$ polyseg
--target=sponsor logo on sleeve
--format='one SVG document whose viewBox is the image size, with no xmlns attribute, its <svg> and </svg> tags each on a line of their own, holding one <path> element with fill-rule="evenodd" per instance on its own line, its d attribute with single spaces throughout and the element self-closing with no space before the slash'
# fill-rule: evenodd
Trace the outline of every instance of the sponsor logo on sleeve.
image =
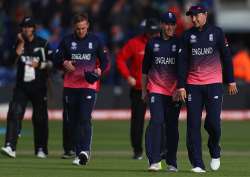
<svg viewBox="0 0 250 177">
<path fill-rule="evenodd" d="M 93 49 L 93 43 L 91 42 L 88 43 L 88 48 L 91 49 Z"/>
<path fill-rule="evenodd" d="M 71 44 L 71 48 L 72 50 L 76 50 L 77 48 L 77 43 L 76 42 L 72 42 Z"/>
<path fill-rule="evenodd" d="M 214 41 L 214 37 L 213 34 L 209 34 L 209 41 L 212 42 Z"/>
<path fill-rule="evenodd" d="M 172 52 L 176 52 L 177 48 L 176 50 L 176 45 L 172 45 Z"/>
<path fill-rule="evenodd" d="M 156 43 L 155 42 L 153 50 L 154 52 L 158 52 L 160 49 L 160 44 Z"/>
<path fill-rule="evenodd" d="M 196 43 L 197 42 L 197 38 L 195 34 L 194 36 L 193 33 L 190 37 L 190 43 Z"/>
</svg>

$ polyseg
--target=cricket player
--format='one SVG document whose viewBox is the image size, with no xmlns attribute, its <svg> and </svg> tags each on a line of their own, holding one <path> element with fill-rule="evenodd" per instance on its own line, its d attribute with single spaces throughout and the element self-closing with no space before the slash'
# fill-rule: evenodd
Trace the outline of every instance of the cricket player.
<svg viewBox="0 0 250 177">
<path fill-rule="evenodd" d="M 178 121 L 181 105 L 179 102 L 174 102 L 173 97 L 175 94 L 177 82 L 176 60 L 177 60 L 179 45 L 179 40 L 174 36 L 176 25 L 176 18 L 174 14 L 168 11 L 161 16 L 161 36 L 153 38 L 148 42 L 146 46 L 142 69 L 142 99 L 146 100 L 146 96 L 148 96 L 149 105 L 151 117 L 147 128 L 145 137 L 146 145 L 146 153 L 149 163 L 148 171 L 157 171 L 162 169 L 161 164 L 162 159 L 160 154 L 161 152 L 162 136 L 166 137 L 166 146 L 167 152 L 165 158 L 168 170 L 172 172 L 178 172 L 177 163 L 177 159 L 176 157 L 179 137 L 178 128 Z M 165 123 L 165 133 L 162 135 L 162 128 Z"/>
<path fill-rule="evenodd" d="M 47 101 L 47 87 L 48 69 L 52 67 L 52 52 L 49 48 L 47 41 L 35 35 L 36 23 L 32 17 L 25 17 L 20 25 L 21 31 L 17 35 L 17 41 L 12 54 L 11 59 L 13 63 L 17 64 L 17 71 L 16 84 L 13 93 L 12 99 L 10 103 L 7 118 L 7 129 L 4 146 L 1 150 L 2 153 L 10 157 L 15 158 L 16 156 L 16 150 L 19 128 L 20 130 L 20 125 L 23 118 L 28 101 L 31 101 L 33 108 L 32 122 L 34 129 L 34 143 L 36 156 L 40 158 L 46 158 L 48 153 L 47 145 L 48 141 L 48 124 Z"/>
<path fill-rule="evenodd" d="M 99 38 L 95 34 L 88 32 L 89 24 L 88 14 L 77 14 L 73 20 L 73 26 L 74 32 L 71 34 L 64 37 L 59 46 L 56 52 L 54 62 L 56 66 L 64 69 L 64 89 L 63 93 L 65 118 L 69 123 L 70 126 L 73 144 L 75 146 L 73 150 L 76 152 L 76 157 L 72 163 L 76 165 L 86 165 L 90 158 L 92 134 L 91 115 L 96 101 L 96 97 L 98 86 L 98 81 L 103 72 L 107 68 L 108 62 L 107 55 L 107 51 Z M 96 67 L 99 60 L 99 67 Z"/>
<path fill-rule="evenodd" d="M 221 120 L 220 116 L 223 97 L 223 82 L 227 83 L 228 92 L 231 96 L 238 92 L 233 75 L 233 69 L 229 45 L 221 28 L 207 24 L 207 17 L 208 15 L 206 7 L 201 4 L 199 4 L 190 7 L 190 9 L 185 14 L 190 17 L 193 24 L 193 27 L 185 32 L 182 38 L 181 45 L 179 50 L 178 65 L 178 83 L 177 100 L 182 101 L 186 101 L 187 109 L 187 146 L 189 159 L 193 167 L 190 171 L 197 173 L 202 173 L 206 172 L 205 166 L 202 159 L 201 126 L 201 119 L 203 107 L 205 106 L 206 116 L 204 126 L 209 136 L 208 141 L 208 146 L 211 159 L 210 165 L 212 170 L 218 170 L 220 166 L 220 162 L 221 150 L 220 146 L 221 128 Z"/>
</svg>

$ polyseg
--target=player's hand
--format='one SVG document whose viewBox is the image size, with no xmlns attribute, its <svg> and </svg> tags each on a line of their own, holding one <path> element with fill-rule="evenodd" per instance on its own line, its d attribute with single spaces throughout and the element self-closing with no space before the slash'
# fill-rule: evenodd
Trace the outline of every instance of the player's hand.
<svg viewBox="0 0 250 177">
<path fill-rule="evenodd" d="M 178 96 L 177 90 L 175 90 L 172 96 L 172 100 L 175 102 L 178 102 L 179 101 Z"/>
<path fill-rule="evenodd" d="M 101 76 L 102 72 L 100 68 L 97 68 L 93 71 L 100 76 Z"/>
<path fill-rule="evenodd" d="M 23 33 L 18 33 L 17 35 L 17 39 L 19 43 L 23 43 L 24 45 L 25 41 L 23 37 L 22 34 Z"/>
<path fill-rule="evenodd" d="M 71 72 L 75 71 L 75 69 L 74 62 L 69 60 L 65 60 L 63 64 L 63 65 L 67 72 Z"/>
<path fill-rule="evenodd" d="M 136 85 L 136 79 L 134 77 L 130 76 L 127 78 L 127 80 L 128 84 L 133 87 L 134 86 Z"/>
<path fill-rule="evenodd" d="M 186 92 L 185 88 L 180 88 L 178 89 L 177 89 L 174 97 L 174 101 L 176 101 L 179 102 L 177 101 L 185 102 L 186 98 Z"/>
<path fill-rule="evenodd" d="M 235 82 L 233 83 L 229 83 L 228 86 L 228 91 L 229 95 L 236 95 L 238 92 L 237 86 Z"/>
<path fill-rule="evenodd" d="M 146 89 L 142 89 L 142 93 L 141 98 L 144 102 L 146 102 L 147 96 L 148 94 Z"/>
<path fill-rule="evenodd" d="M 20 33 L 17 34 L 17 39 L 18 43 L 16 49 L 16 54 L 20 56 L 23 52 L 24 50 L 24 46 L 25 40 L 23 38 L 22 34 Z"/>
<path fill-rule="evenodd" d="M 33 60 L 31 64 L 31 65 L 33 68 L 37 68 L 39 65 L 39 61 L 35 60 Z"/>
</svg>

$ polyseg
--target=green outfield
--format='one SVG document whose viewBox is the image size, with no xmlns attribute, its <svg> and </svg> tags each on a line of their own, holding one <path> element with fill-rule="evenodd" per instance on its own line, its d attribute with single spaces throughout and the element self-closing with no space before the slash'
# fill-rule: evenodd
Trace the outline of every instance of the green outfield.
<svg viewBox="0 0 250 177">
<path fill-rule="evenodd" d="M 19 141 L 16 159 L 11 159 L 0 154 L 0 177 L 81 177 L 143 177 L 152 176 L 159 177 L 174 176 L 178 177 L 203 176 L 211 176 L 215 177 L 219 176 L 232 177 L 243 177 L 250 176 L 250 121 L 243 121 L 239 122 L 235 121 L 222 123 L 223 127 L 222 139 L 221 143 L 222 149 L 222 162 L 221 169 L 217 172 L 208 171 L 206 174 L 194 174 L 189 171 L 191 167 L 187 158 L 187 153 L 185 145 L 185 122 L 180 122 L 180 141 L 178 155 L 179 173 L 172 173 L 166 172 L 164 163 L 164 170 L 154 173 L 147 171 L 147 160 L 145 156 L 142 161 L 131 160 L 131 150 L 129 142 L 129 121 L 93 121 L 94 131 L 92 149 L 92 157 L 90 163 L 86 166 L 75 166 L 71 165 L 71 160 L 64 160 L 59 158 L 62 153 L 61 142 L 61 134 L 62 130 L 60 121 L 50 121 L 49 148 L 50 153 L 48 159 L 37 159 L 33 154 L 33 141 L 32 130 L 30 121 L 24 121 L 22 136 Z M 209 157 L 207 152 L 206 141 L 203 141 L 203 146 L 204 158 L 208 170 Z M 1 132 L 0 139 L 0 144 L 2 147 L 4 140 L 4 136 Z M 0 122 L 1 129 L 5 127 L 5 122 Z M 207 137 L 203 130 L 203 140 L 207 140 Z"/>
</svg>

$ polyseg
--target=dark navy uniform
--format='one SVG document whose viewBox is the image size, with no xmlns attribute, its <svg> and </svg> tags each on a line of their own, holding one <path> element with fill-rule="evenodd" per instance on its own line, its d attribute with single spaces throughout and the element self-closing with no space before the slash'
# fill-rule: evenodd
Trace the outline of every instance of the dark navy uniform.
<svg viewBox="0 0 250 177">
<path fill-rule="evenodd" d="M 166 40 L 162 37 L 156 37 L 149 41 L 146 47 L 144 56 L 142 72 L 148 76 L 148 82 L 147 87 L 149 94 L 149 105 L 150 109 L 151 117 L 149 124 L 146 131 L 146 153 L 150 164 L 157 163 L 161 161 L 161 155 L 160 157 L 162 134 L 162 128 L 165 122 L 165 127 L 166 131 L 164 137 L 166 134 L 167 148 L 166 161 L 168 165 L 171 165 L 177 168 L 176 157 L 179 136 L 178 129 L 178 120 L 181 104 L 172 101 L 172 96 L 176 88 L 177 83 L 176 62 L 177 57 L 178 53 L 179 45 L 177 38 L 173 37 Z"/>
<path fill-rule="evenodd" d="M 64 75 L 64 84 L 63 101 L 64 111 L 63 120 L 64 128 L 67 128 L 68 133 L 64 132 L 64 136 L 67 135 L 64 139 L 64 141 L 67 139 L 72 139 L 72 142 L 70 140 L 68 143 L 64 142 L 64 150 L 66 151 L 71 150 L 72 145 L 77 156 L 82 151 L 90 153 L 91 140 L 92 136 L 91 115 L 93 109 L 95 104 L 96 98 L 96 93 L 99 88 L 99 82 L 90 83 L 86 80 L 85 75 L 86 72 L 90 72 L 97 68 L 97 64 L 99 61 L 100 68 L 103 72 L 107 67 L 108 62 L 106 50 L 98 37 L 92 33 L 87 33 L 85 37 L 81 39 L 74 34 L 69 35 L 65 37 L 60 44 L 56 52 L 54 64 L 58 67 L 62 67 L 64 60 L 70 60 L 74 61 L 74 65 L 76 70 L 72 72 L 66 72 Z M 69 144 L 73 143 L 73 145 Z"/>
<path fill-rule="evenodd" d="M 187 145 L 189 158 L 193 167 L 199 167 L 205 170 L 205 167 L 202 159 L 201 140 L 200 125 L 201 127 L 201 117 L 204 104 L 207 112 L 204 126 L 209 135 L 208 145 L 210 154 L 212 158 L 220 158 L 220 148 L 219 144 L 221 135 L 221 128 L 220 117 L 223 93 L 222 82 L 229 83 L 234 83 L 232 60 L 231 62 L 231 55 L 226 38 L 222 30 L 218 27 L 206 24 L 200 29 L 194 27 L 186 31 L 183 36 L 179 52 L 178 65 L 178 87 L 182 88 L 186 87 L 187 93 Z"/>
<path fill-rule="evenodd" d="M 25 41 L 24 49 L 23 53 L 19 57 L 16 53 L 16 46 L 13 51 L 13 55 L 11 59 L 13 63 L 17 61 L 17 68 L 16 85 L 14 89 L 13 96 L 9 106 L 9 109 L 7 117 L 7 130 L 5 142 L 5 146 L 10 146 L 14 152 L 15 151 L 17 142 L 18 134 L 18 130 L 20 126 L 21 121 L 23 118 L 28 101 L 31 101 L 33 108 L 33 112 L 32 121 L 34 128 L 34 138 L 35 154 L 40 150 L 47 154 L 48 152 L 47 148 L 48 136 L 48 124 L 47 101 L 47 82 L 48 74 L 47 65 L 51 59 L 52 51 L 49 50 L 48 43 L 47 41 L 39 37 L 35 36 L 31 42 Z M 35 60 L 39 62 L 39 66 L 36 68 L 31 67 L 32 60 Z"/>
</svg>

